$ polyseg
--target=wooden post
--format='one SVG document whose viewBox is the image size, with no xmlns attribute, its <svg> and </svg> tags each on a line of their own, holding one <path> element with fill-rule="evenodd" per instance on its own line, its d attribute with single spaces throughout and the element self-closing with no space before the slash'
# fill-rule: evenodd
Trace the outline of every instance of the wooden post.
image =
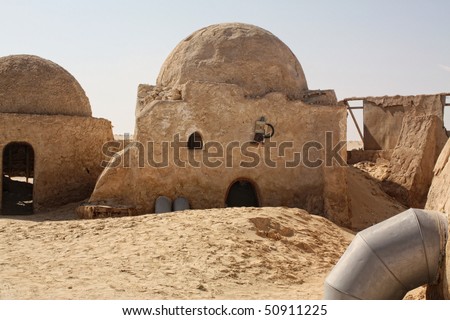
<svg viewBox="0 0 450 320">
<path fill-rule="evenodd" d="M 12 150 L 11 146 L 9 146 L 8 153 L 8 168 L 9 170 L 8 175 L 11 179 L 12 165 Z"/>
<path fill-rule="evenodd" d="M 345 101 L 346 105 L 347 105 L 347 109 L 349 112 L 357 129 L 357 130 L 362 142 L 364 143 L 364 141 L 362 133 L 355 117 L 352 111 L 352 106 L 351 108 L 347 101 Z"/>
<path fill-rule="evenodd" d="M 29 163 L 30 162 L 29 159 L 29 146 L 26 145 L 25 147 L 26 153 L 26 183 L 28 183 L 29 179 L 30 172 Z"/>
</svg>

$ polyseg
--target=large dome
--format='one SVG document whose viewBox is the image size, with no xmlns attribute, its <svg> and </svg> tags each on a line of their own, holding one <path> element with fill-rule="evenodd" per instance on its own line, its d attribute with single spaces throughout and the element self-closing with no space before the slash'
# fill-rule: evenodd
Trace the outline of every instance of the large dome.
<svg viewBox="0 0 450 320">
<path fill-rule="evenodd" d="M 226 23 L 214 25 L 198 30 L 179 43 L 164 62 L 157 80 L 157 85 L 161 87 L 176 87 L 191 80 L 198 81 L 235 84 L 241 86 L 249 96 L 261 96 L 271 92 L 282 92 L 292 98 L 301 97 L 301 92 L 308 90 L 306 80 L 300 63 L 288 47 L 274 35 L 263 29 L 252 25 L 237 23 Z"/>
<path fill-rule="evenodd" d="M 28 55 L 13 55 L 0 58 L 0 112 L 5 113 L 17 113 L 54 115 L 91 116 L 91 110 L 88 98 L 80 85 L 72 75 L 60 66 L 48 60 L 36 56 Z"/>
</svg>

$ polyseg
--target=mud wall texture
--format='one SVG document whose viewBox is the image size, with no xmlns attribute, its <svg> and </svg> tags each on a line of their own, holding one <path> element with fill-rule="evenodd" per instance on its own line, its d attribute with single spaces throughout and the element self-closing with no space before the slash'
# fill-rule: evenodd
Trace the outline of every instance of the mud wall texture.
<svg viewBox="0 0 450 320">
<path fill-rule="evenodd" d="M 155 94 L 151 86 L 140 86 L 138 98 L 135 139 L 138 143 L 137 147 L 130 146 L 116 156 L 100 177 L 90 200 L 91 204 L 126 205 L 134 207 L 138 213 L 153 213 L 156 198 L 161 195 L 174 199 L 180 196 L 186 197 L 193 209 L 224 207 L 229 188 L 237 179 L 251 182 L 256 190 L 260 206 L 282 206 L 303 208 L 313 213 L 323 214 L 332 220 L 344 225 L 348 222 L 345 163 L 338 164 L 332 155 L 332 149 L 341 141 L 346 141 L 346 106 L 330 105 L 321 105 L 319 98 L 313 106 L 298 100 L 289 100 L 285 93 L 270 93 L 260 98 L 247 98 L 242 88 L 237 85 L 188 81 L 178 93 L 160 91 Z M 255 121 L 263 117 L 276 129 L 273 137 L 264 144 L 249 144 L 254 135 Z M 165 144 L 172 142 L 177 134 L 184 145 L 176 156 L 173 148 L 169 147 L 169 165 L 159 167 L 149 164 L 149 141 L 153 149 L 153 158 L 160 163 Z M 188 150 L 185 143 L 193 132 L 198 132 L 203 140 L 203 149 Z M 300 152 L 303 162 L 289 168 L 295 158 Z M 345 162 L 347 153 L 344 147 L 337 152 Z M 238 146 L 247 145 L 247 154 L 243 154 Z M 310 146 L 309 152 L 304 152 L 304 145 Z M 264 163 L 269 155 L 271 164 Z M 198 161 L 198 166 L 189 164 Z M 332 159 L 326 163 L 327 155 Z M 128 161 L 128 168 L 123 166 Z M 330 97 L 323 97 L 328 101 Z"/>
<path fill-rule="evenodd" d="M 433 115 L 431 116 L 424 116 L 406 117 L 403 121 L 398 143 L 393 152 L 390 162 L 389 175 L 382 185 L 384 190 L 389 194 L 408 207 L 424 208 L 429 188 L 433 178 L 433 169 L 439 155 L 447 140 L 447 136 L 441 119 Z"/>
<path fill-rule="evenodd" d="M 93 190 L 97 179 L 103 169 L 100 165 L 103 159 L 102 148 L 104 143 L 113 139 L 111 125 L 108 120 L 87 117 L 52 115 L 53 116 L 41 115 L 12 114 L 0 113 L 0 159 L 3 159 L 3 151 L 6 145 L 12 142 L 24 142 L 30 144 L 34 151 L 34 179 L 33 194 L 34 210 L 38 210 L 43 207 L 48 207 L 60 205 L 87 198 Z M 2 162 L 0 162 L 0 171 L 2 171 Z M 2 182 L 0 178 L 0 191 Z M 0 206 L 1 204 L 1 192 L 0 194 Z"/>
<path fill-rule="evenodd" d="M 445 95 L 436 95 L 398 96 L 370 97 L 364 98 L 363 102 L 364 110 L 364 150 L 385 150 L 394 149 L 398 142 L 401 132 L 404 118 L 408 117 L 434 115 L 443 120 L 443 108 L 445 101 Z"/>
<path fill-rule="evenodd" d="M 355 163 L 358 159 L 371 160 L 375 163 L 377 156 L 389 161 L 389 169 L 382 183 L 383 190 L 404 205 L 410 207 L 424 208 L 433 176 L 433 169 L 437 159 L 447 139 L 447 135 L 443 121 L 443 110 L 445 102 L 445 94 L 438 94 L 434 95 L 369 97 L 364 98 L 364 151 L 351 151 L 350 162 Z"/>
<path fill-rule="evenodd" d="M 450 139 L 448 139 L 438 159 L 434 168 L 434 177 L 428 194 L 428 198 L 426 206 L 427 209 L 439 211 L 444 212 L 450 214 Z"/>
<path fill-rule="evenodd" d="M 299 99 L 308 88 L 305 76 L 299 61 L 287 45 L 267 30 L 251 25 L 239 23 L 224 23 L 206 27 L 194 32 L 178 44 L 164 62 L 157 80 L 157 86 L 176 88 L 190 81 L 196 81 L 234 84 L 239 86 L 244 90 L 244 94 L 248 96 L 263 96 L 271 92 L 283 92 L 289 97 Z"/>
<path fill-rule="evenodd" d="M 70 73 L 60 66 L 53 62 L 37 56 L 29 55 L 13 55 L 0 58 L 0 112 L 53 115 L 91 116 L 91 110 L 89 101 L 84 91 L 78 82 Z"/>
<path fill-rule="evenodd" d="M 429 210 L 433 210 L 445 213 L 449 221 L 449 227 L 450 225 L 450 140 L 449 138 L 437 161 L 434 170 L 434 176 L 428 195 L 427 203 L 425 208 Z M 433 288 L 437 293 L 440 298 L 450 299 L 450 288 L 449 284 L 450 274 L 450 241 L 447 241 L 446 254 L 446 265 L 442 274 L 442 281 L 437 287 Z M 450 233 L 450 227 L 449 229 L 449 235 Z"/>
</svg>

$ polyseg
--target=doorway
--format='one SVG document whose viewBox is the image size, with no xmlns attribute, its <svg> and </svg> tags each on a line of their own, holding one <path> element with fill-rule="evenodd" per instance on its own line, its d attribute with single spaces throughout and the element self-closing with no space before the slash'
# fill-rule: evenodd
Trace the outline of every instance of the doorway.
<svg viewBox="0 0 450 320">
<path fill-rule="evenodd" d="M 226 207 L 259 207 L 259 203 L 257 193 L 253 184 L 249 180 L 241 179 L 243 180 L 238 180 L 233 183 L 229 188 L 226 200 Z"/>
<path fill-rule="evenodd" d="M 30 144 L 22 142 L 11 142 L 3 149 L 2 170 L 2 214 L 7 215 L 20 215 L 33 213 L 33 196 L 34 174 L 34 150 Z"/>
</svg>

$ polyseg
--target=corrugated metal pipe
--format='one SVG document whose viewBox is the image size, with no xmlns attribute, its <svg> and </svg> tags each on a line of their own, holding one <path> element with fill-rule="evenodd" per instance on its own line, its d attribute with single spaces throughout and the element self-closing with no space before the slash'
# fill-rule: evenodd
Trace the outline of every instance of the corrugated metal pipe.
<svg viewBox="0 0 450 320">
<path fill-rule="evenodd" d="M 394 299 L 402 299 L 408 291 L 425 284 L 433 284 L 438 280 L 441 264 L 445 262 L 445 248 L 448 235 L 447 217 L 438 212 L 415 209 L 409 209 L 391 218 L 359 232 L 325 280 L 324 289 L 324 298 L 337 300 L 364 299 L 377 299 L 381 300 Z"/>
</svg>

